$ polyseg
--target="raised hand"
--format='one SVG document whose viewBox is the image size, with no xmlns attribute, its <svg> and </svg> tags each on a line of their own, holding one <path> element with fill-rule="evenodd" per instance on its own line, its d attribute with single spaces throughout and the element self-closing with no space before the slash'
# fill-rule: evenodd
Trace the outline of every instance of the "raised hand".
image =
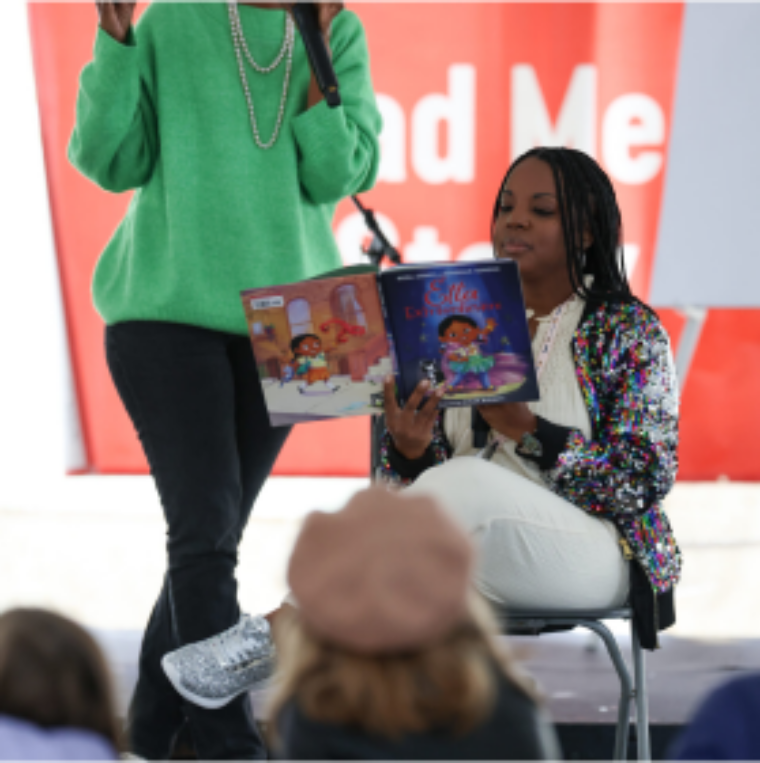
<svg viewBox="0 0 760 763">
<path fill-rule="evenodd" d="M 344 8 L 344 2 L 318 2 L 316 4 L 318 11 L 318 19 L 321 32 L 326 42 L 329 43 L 331 26 L 333 20 Z"/>
<path fill-rule="evenodd" d="M 420 382 L 401 410 L 396 400 L 393 377 L 389 377 L 384 383 L 384 406 L 386 426 L 398 451 L 408 459 L 416 459 L 424 454 L 433 437 L 433 430 L 437 415 L 437 405 L 444 393 L 444 389 L 438 389 L 432 393 L 423 406 L 418 410 L 425 394 L 431 388 L 428 381 Z"/>
<path fill-rule="evenodd" d="M 331 25 L 333 20 L 344 8 L 344 2 L 316 2 L 318 24 L 323 37 L 326 43 L 329 43 Z M 282 9 L 291 12 L 293 7 L 296 3 L 292 2 L 274 2 L 268 4 L 268 7 Z"/>
<path fill-rule="evenodd" d="M 98 9 L 100 27 L 114 39 L 121 43 L 125 42 L 131 25 L 136 3 L 127 1 L 123 2 L 116 2 L 104 0 L 96 0 L 97 9 Z"/>
</svg>

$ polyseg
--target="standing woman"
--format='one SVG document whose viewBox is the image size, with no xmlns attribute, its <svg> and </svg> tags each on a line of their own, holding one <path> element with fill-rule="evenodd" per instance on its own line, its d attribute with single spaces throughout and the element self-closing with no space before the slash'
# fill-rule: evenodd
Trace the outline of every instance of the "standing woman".
<svg viewBox="0 0 760 763">
<path fill-rule="evenodd" d="M 133 29 L 134 2 L 98 2 L 100 21 L 93 58 L 81 75 L 76 126 L 69 147 L 70 160 L 81 172 L 111 193 L 137 189 L 125 217 L 97 263 L 93 283 L 94 304 L 106 323 L 106 355 L 114 382 L 139 435 L 159 492 L 168 525 L 168 570 L 144 636 L 137 685 L 128 716 L 130 751 L 149 760 L 168 757 L 179 729 L 187 718 L 198 757 L 250 759 L 265 755 L 247 697 L 241 696 L 222 710 L 211 712 L 184 703 L 164 676 L 159 663 L 164 653 L 232 627 L 240 620 L 235 573 L 238 545 L 254 502 L 289 432 L 269 427 L 239 296 L 243 289 L 305 279 L 340 265 L 331 225 L 335 205 L 342 197 L 371 188 L 378 170 L 380 118 L 374 98 L 364 31 L 357 17 L 337 3 L 319 4 L 319 23 L 339 81 L 342 105 L 331 110 L 322 98 L 286 4 L 208 3 L 153 3 Z M 265 621 L 245 622 L 268 638 Z"/>
</svg>

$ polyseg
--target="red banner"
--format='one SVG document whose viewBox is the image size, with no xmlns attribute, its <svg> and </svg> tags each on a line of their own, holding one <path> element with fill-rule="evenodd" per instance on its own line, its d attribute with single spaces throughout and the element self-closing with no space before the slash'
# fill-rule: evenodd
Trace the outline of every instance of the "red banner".
<svg viewBox="0 0 760 763">
<path fill-rule="evenodd" d="M 378 186 L 363 200 L 383 215 L 379 217 L 407 262 L 489 256 L 490 215 L 495 193 L 511 159 L 537 143 L 574 145 L 597 158 L 613 179 L 623 212 L 629 273 L 636 292 L 646 298 L 650 282 L 662 197 L 675 90 L 683 10 L 680 4 L 437 4 L 434 19 L 429 4 L 356 4 L 368 33 L 376 89 L 384 120 L 382 168 Z M 133 472 L 147 469 L 137 439 L 107 374 L 102 347 L 102 324 L 91 305 L 89 285 L 95 262 L 126 208 L 128 198 L 109 196 L 78 175 L 66 161 L 65 148 L 72 129 L 79 71 L 90 58 L 96 22 L 95 8 L 83 3 L 30 4 L 31 21 L 46 159 L 65 304 L 85 441 L 91 470 L 102 472 Z M 692 368 L 683 406 L 682 478 L 709 479 L 721 474 L 747 479 L 760 477 L 760 466 L 750 458 L 748 410 L 756 408 L 751 390 L 752 368 L 760 365 L 755 312 L 711 313 Z M 348 420 L 297 427 L 277 463 L 276 474 L 365 475 L 369 465 L 368 421 Z M 346 260 L 357 260 L 364 227 L 349 202 L 343 202 L 336 215 L 335 230 Z M 731 406 L 713 407 L 712 401 L 731 387 Z M 677 315 L 664 316 L 676 336 L 681 329 Z M 737 384 L 739 352 L 745 351 L 742 374 L 746 384 Z"/>
</svg>

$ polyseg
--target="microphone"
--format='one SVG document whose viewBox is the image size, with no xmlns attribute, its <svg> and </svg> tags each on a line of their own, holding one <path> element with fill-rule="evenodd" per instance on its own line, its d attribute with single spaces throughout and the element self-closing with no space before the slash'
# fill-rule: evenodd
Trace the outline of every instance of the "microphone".
<svg viewBox="0 0 760 763">
<path fill-rule="evenodd" d="M 329 107 L 333 108 L 341 104 L 337 80 L 318 22 L 318 12 L 315 2 L 296 2 L 292 8 L 292 13 L 304 43 L 308 57 L 318 85 Z"/>
</svg>

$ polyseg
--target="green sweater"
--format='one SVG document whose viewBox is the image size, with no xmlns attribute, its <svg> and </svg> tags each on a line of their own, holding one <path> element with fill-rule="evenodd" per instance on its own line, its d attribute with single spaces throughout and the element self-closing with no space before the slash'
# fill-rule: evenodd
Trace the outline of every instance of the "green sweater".
<svg viewBox="0 0 760 763">
<path fill-rule="evenodd" d="M 291 79 L 280 136 L 270 151 L 255 146 L 231 36 L 226 3 L 160 3 L 151 4 L 124 45 L 98 30 L 93 61 L 82 71 L 75 128 L 69 146 L 69 159 L 82 173 L 110 192 L 137 189 L 125 217 L 98 261 L 92 283 L 95 307 L 108 325 L 127 320 L 171 321 L 240 334 L 247 333 L 239 292 L 245 289 L 300 280 L 337 267 L 341 262 L 331 228 L 336 203 L 345 196 L 371 188 L 378 170 L 381 120 L 373 94 L 365 36 L 357 16 L 344 10 L 333 23 L 331 47 L 343 105 L 331 110 L 324 101 L 306 110 L 310 71 L 303 42 L 296 32 Z M 258 62 L 268 65 L 279 49 L 284 36 L 285 11 L 239 6 L 247 43 Z M 271 136 L 281 98 L 285 61 L 272 73 L 265 76 L 245 67 L 263 142 Z"/>
</svg>

